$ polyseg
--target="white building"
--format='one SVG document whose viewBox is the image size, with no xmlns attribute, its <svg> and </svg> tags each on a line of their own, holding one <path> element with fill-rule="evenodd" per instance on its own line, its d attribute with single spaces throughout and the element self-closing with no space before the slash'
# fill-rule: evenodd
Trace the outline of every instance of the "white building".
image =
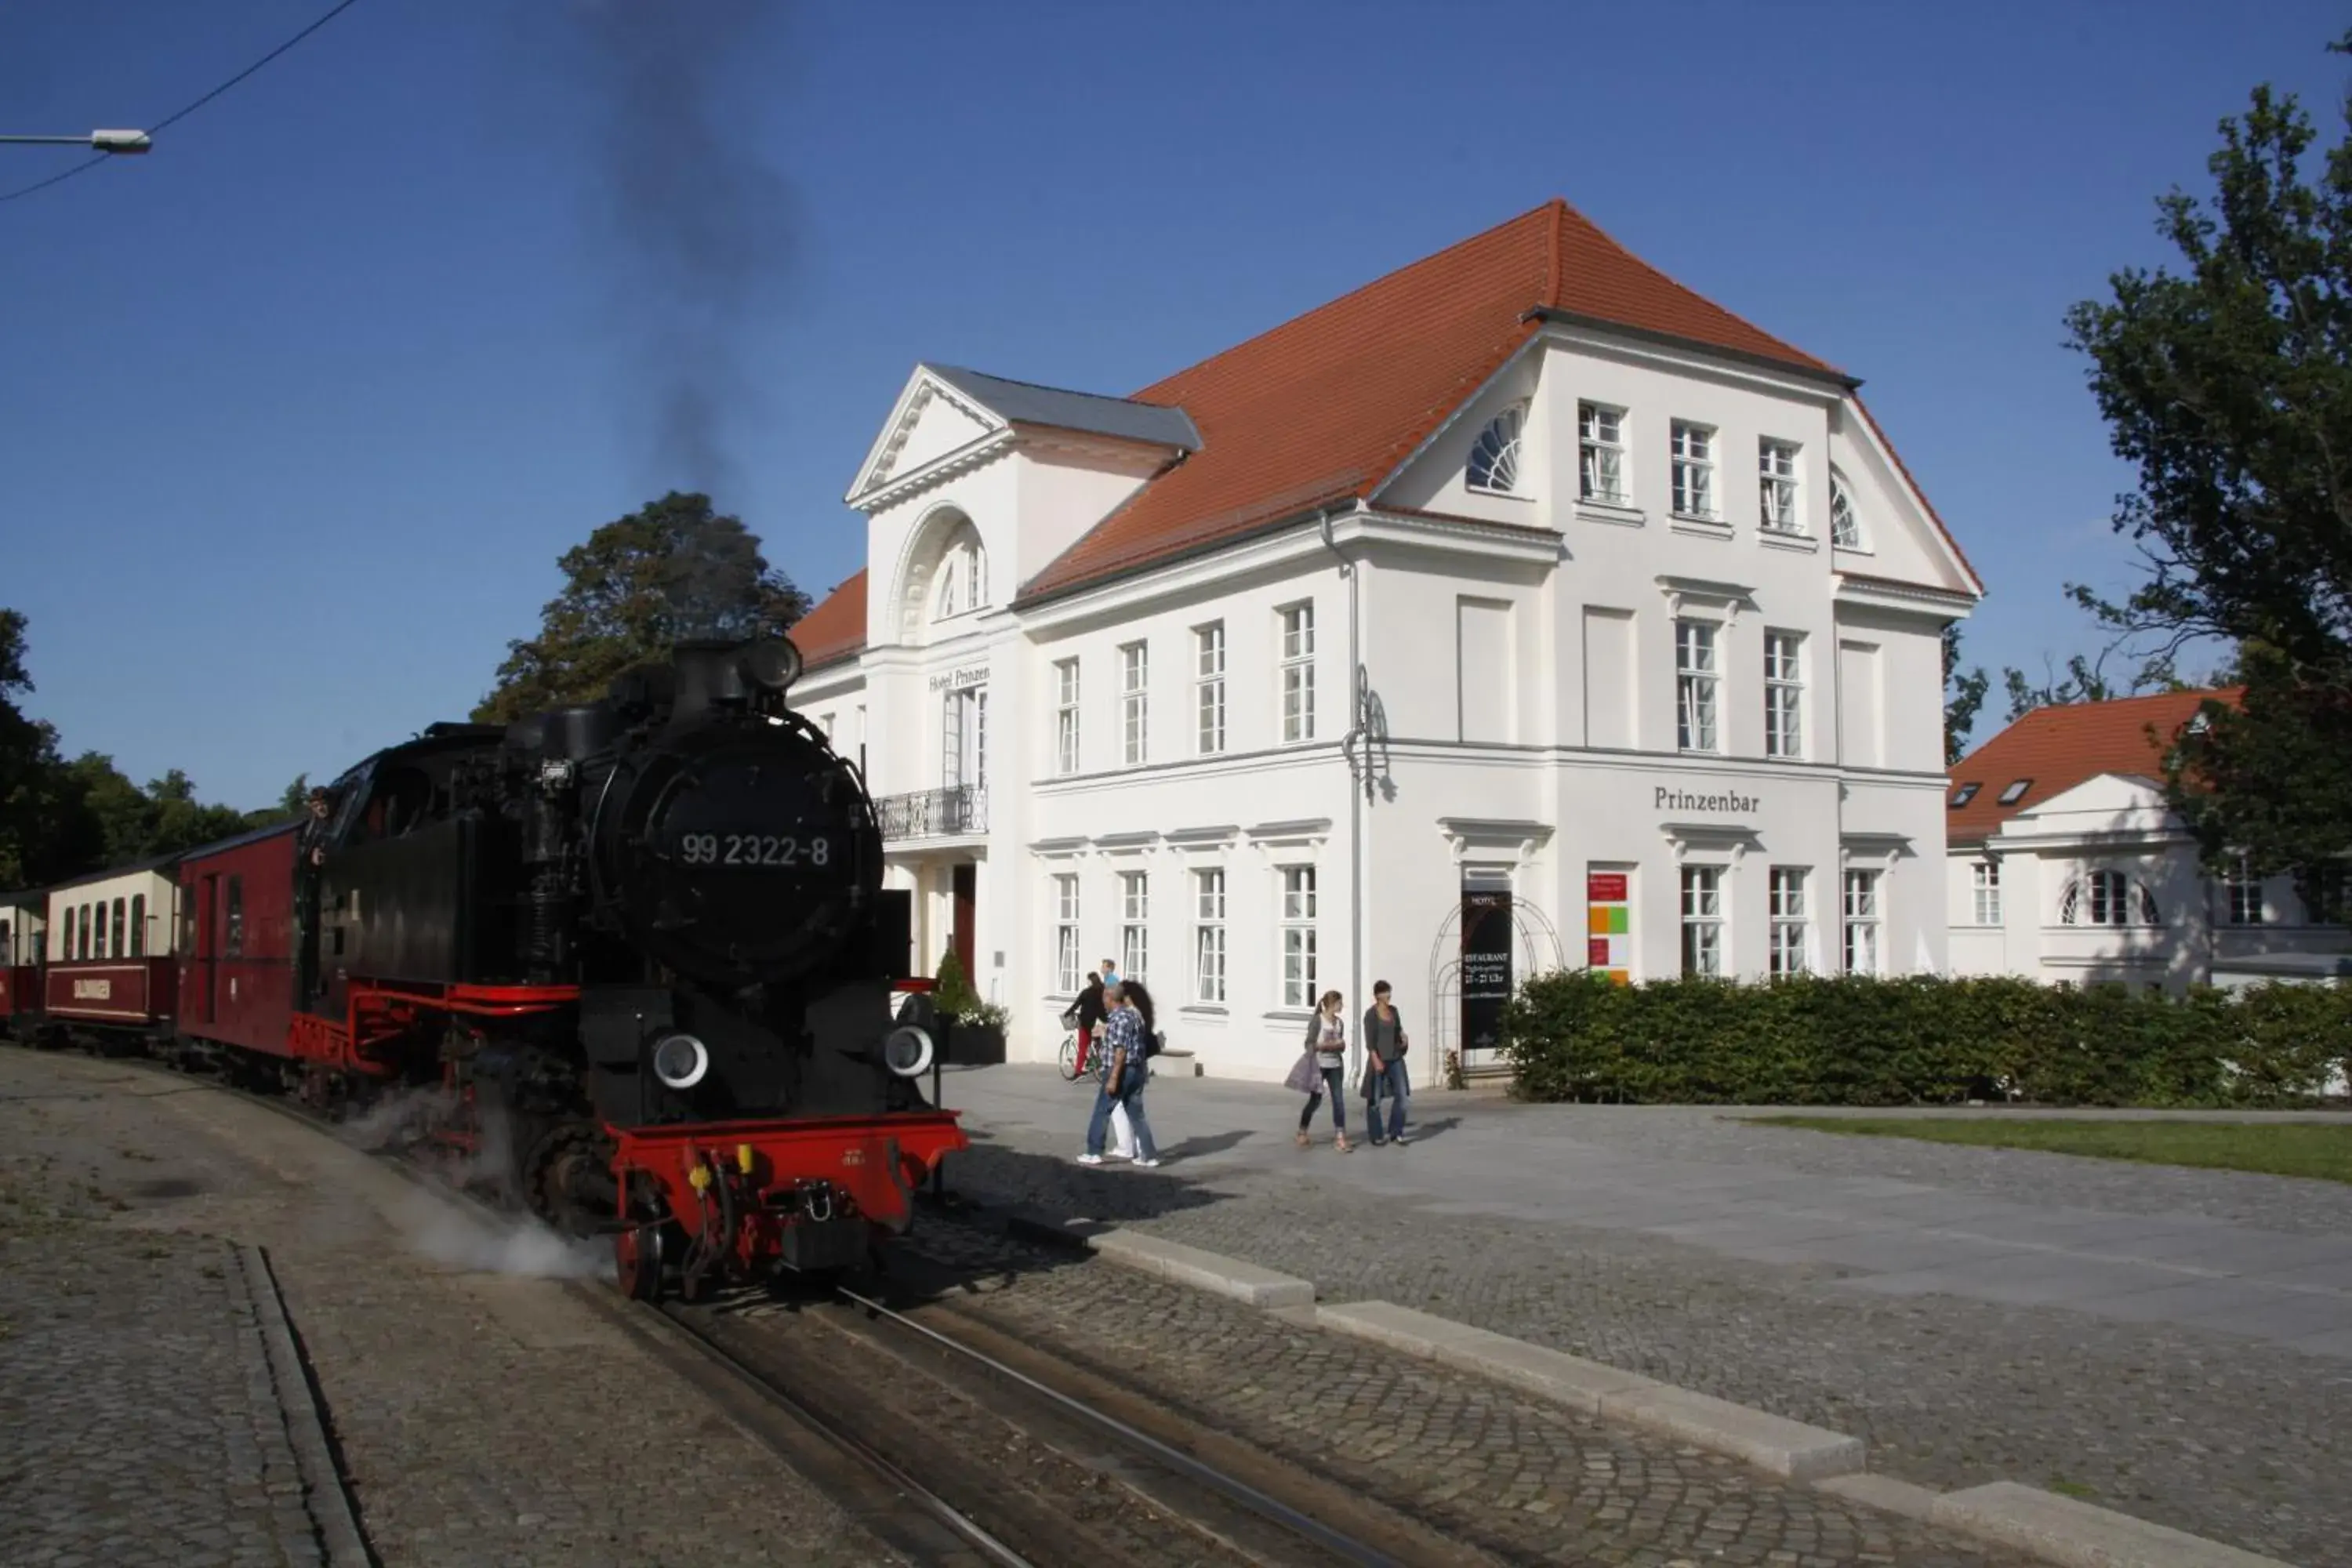
<svg viewBox="0 0 2352 1568">
<path fill-rule="evenodd" d="M 884 797 L 892 877 L 917 890 L 922 964 L 957 947 L 983 994 L 1012 1009 L 1013 1058 L 1050 1058 L 1080 973 L 1106 956 L 1149 981 L 1171 1042 L 1213 1074 L 1272 1079 L 1288 1069 L 1315 996 L 1337 987 L 1356 1014 L 1374 979 L 1393 983 L 1425 1075 L 1461 1042 L 1464 910 L 1471 910 L 1474 992 L 1536 970 L 1591 963 L 1637 980 L 1696 970 L 1758 977 L 1782 966 L 1932 972 L 1946 964 L 1939 635 L 1983 590 L 1843 374 L 1676 285 L 1555 201 L 1122 399 L 1041 387 L 926 364 L 916 368 L 847 492 L 867 524 L 867 563 L 796 628 L 810 668 L 795 693 Z"/>
<path fill-rule="evenodd" d="M 2162 758 L 2207 699 L 2229 693 L 2189 692 L 2035 710 L 1954 767 L 1948 822 L 1951 966 L 1958 973 L 2011 973 L 2068 984 L 2119 983 L 2180 993 L 2194 984 L 2236 987 L 2267 979 L 2308 980 L 2352 975 L 2347 870 L 2342 863 L 2319 868 L 2309 877 L 2208 876 L 2200 868 L 2196 845 L 2163 797 Z"/>
</svg>

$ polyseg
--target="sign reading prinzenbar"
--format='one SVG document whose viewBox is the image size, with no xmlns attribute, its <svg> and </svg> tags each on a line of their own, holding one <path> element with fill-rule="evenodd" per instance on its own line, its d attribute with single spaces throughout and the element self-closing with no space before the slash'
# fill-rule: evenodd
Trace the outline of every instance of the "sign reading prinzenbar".
<svg viewBox="0 0 2352 1568">
<path fill-rule="evenodd" d="M 1732 792 L 1701 795 L 1658 785 L 1655 790 L 1655 810 L 1678 810 L 1714 813 L 1754 813 L 1760 806 L 1760 798 Z"/>
</svg>

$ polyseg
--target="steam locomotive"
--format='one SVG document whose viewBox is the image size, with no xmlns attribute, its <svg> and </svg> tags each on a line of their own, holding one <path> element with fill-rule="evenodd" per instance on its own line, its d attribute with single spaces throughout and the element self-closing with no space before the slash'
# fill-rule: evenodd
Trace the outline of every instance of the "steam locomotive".
<svg viewBox="0 0 2352 1568">
<path fill-rule="evenodd" d="M 882 844 L 872 801 L 856 770 L 784 701 L 801 662 L 787 638 L 681 644 L 667 662 L 623 674 L 604 699 L 499 725 L 442 723 L 368 758 L 311 800 L 309 818 L 124 872 L 154 881 L 143 907 L 172 906 L 171 929 L 139 941 L 97 887 L 97 953 L 90 952 L 90 904 L 74 886 L 47 891 L 46 1007 L 32 1029 L 132 1032 L 175 1057 L 273 1079 L 338 1112 L 398 1093 L 418 1139 L 455 1152 L 514 1203 L 571 1235 L 611 1235 L 622 1289 L 646 1300 L 674 1287 L 688 1297 L 777 1270 L 848 1269 L 911 1222 L 914 1194 L 947 1152 L 969 1146 L 954 1114 L 930 1106 L 919 1081 L 954 1041 L 986 1050 L 989 1036 L 950 1027 L 912 976 L 909 896 L 882 888 Z"/>
</svg>

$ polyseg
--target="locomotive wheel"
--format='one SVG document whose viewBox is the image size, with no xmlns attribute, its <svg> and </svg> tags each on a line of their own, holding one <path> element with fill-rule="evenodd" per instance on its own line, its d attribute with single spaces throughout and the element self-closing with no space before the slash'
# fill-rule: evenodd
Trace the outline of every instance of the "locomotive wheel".
<svg viewBox="0 0 2352 1568">
<path fill-rule="evenodd" d="M 663 1291 L 664 1253 L 661 1224 L 648 1224 L 617 1233 L 614 1241 L 618 1287 L 628 1299 L 648 1302 L 658 1301 Z"/>
</svg>

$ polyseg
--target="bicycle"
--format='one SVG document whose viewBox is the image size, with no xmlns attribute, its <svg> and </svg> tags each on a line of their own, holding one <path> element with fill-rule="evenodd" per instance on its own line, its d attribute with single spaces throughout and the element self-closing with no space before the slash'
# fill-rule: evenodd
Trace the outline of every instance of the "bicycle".
<svg viewBox="0 0 2352 1568">
<path fill-rule="evenodd" d="M 1091 1053 L 1092 1041 L 1082 1044 L 1078 1033 L 1074 1029 L 1064 1037 L 1059 1053 L 1059 1068 L 1066 1081 L 1075 1081 L 1086 1072 Z"/>
</svg>

